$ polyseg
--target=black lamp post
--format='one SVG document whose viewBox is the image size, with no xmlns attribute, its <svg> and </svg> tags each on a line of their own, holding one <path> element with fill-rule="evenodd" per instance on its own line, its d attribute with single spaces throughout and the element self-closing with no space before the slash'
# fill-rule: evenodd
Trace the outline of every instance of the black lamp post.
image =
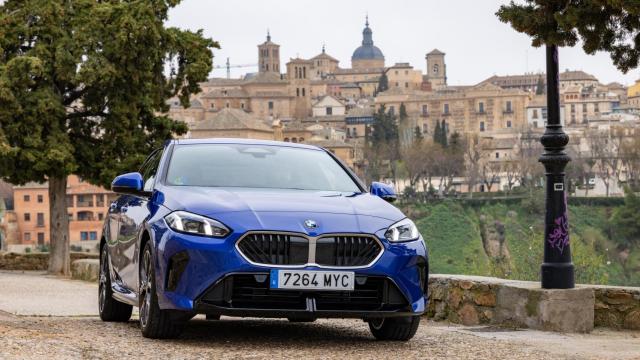
<svg viewBox="0 0 640 360">
<path fill-rule="evenodd" d="M 544 259 L 541 268 L 541 283 L 543 289 L 565 289 L 574 287 L 574 269 L 572 261 L 569 240 L 569 227 L 568 223 L 565 178 L 565 167 L 571 159 L 565 152 L 565 148 L 569 141 L 569 137 L 563 130 L 560 120 L 558 48 L 554 45 L 546 45 L 547 102 L 548 116 L 545 132 L 541 138 L 541 142 L 544 147 L 544 152 L 539 160 L 545 166 L 546 184 L 545 229 L 544 238 Z"/>
</svg>

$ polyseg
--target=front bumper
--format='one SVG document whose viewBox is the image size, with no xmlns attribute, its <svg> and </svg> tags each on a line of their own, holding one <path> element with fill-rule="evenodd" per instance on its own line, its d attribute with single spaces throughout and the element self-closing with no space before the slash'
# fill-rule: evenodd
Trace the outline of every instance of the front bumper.
<svg viewBox="0 0 640 360">
<path fill-rule="evenodd" d="M 270 267 L 252 264 L 242 257 L 235 245 L 241 234 L 233 234 L 225 239 L 215 239 L 176 233 L 166 228 L 156 230 L 156 247 L 157 251 L 156 278 L 160 308 L 200 313 L 234 316 L 308 318 L 372 318 L 415 315 L 420 315 L 425 311 L 427 303 L 427 283 L 428 271 L 427 252 L 422 238 L 411 242 L 392 244 L 382 238 L 382 234 L 376 234 L 383 244 L 384 252 L 371 267 L 357 269 L 327 268 L 321 270 L 354 271 L 356 276 L 356 287 L 353 292 L 323 291 L 273 290 L 268 288 Z M 309 266 L 300 269 L 314 270 L 319 268 Z"/>
</svg>

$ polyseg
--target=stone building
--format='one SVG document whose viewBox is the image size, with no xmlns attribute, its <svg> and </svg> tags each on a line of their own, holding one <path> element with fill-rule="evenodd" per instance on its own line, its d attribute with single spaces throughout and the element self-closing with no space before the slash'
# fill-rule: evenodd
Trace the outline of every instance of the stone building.
<svg viewBox="0 0 640 360">
<path fill-rule="evenodd" d="M 422 89 L 421 88 L 423 80 L 423 75 L 420 70 L 416 70 L 408 63 L 397 63 L 385 70 L 388 80 L 389 88 L 402 88 L 414 90 Z"/>
<path fill-rule="evenodd" d="M 440 90 L 428 92 L 418 90 L 408 91 L 401 89 L 392 89 L 378 95 L 376 99 L 376 105 L 385 105 L 387 111 L 397 114 L 401 104 L 404 104 L 410 119 L 421 128 L 423 133 L 432 134 L 436 122 L 445 122 L 448 134 L 456 131 L 460 133 L 477 133 L 499 131 L 508 131 L 513 132 L 522 130 L 527 122 L 525 110 L 529 100 L 530 94 L 518 89 L 504 89 L 498 86 L 490 84 L 481 84 L 476 86 L 466 87 L 446 87 Z"/>
</svg>

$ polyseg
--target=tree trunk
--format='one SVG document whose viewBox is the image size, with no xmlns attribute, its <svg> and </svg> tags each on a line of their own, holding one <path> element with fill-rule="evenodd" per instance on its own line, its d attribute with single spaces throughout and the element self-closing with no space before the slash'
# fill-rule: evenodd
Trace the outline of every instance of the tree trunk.
<svg viewBox="0 0 640 360">
<path fill-rule="evenodd" d="M 48 272 L 51 274 L 67 276 L 70 275 L 69 233 L 69 225 L 66 201 L 66 197 L 67 177 L 50 177 L 49 182 L 50 222 L 50 255 Z"/>
</svg>

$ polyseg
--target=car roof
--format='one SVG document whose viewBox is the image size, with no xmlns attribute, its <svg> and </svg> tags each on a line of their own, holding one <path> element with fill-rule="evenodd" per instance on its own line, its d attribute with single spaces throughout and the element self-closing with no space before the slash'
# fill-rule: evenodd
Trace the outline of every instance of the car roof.
<svg viewBox="0 0 640 360">
<path fill-rule="evenodd" d="M 176 144 L 192 145 L 195 144 L 236 144 L 259 145 L 273 146 L 290 147 L 318 150 L 323 150 L 316 146 L 312 145 L 297 143 L 279 141 L 237 138 L 204 138 L 202 139 L 177 139 L 171 140 L 171 143 Z"/>
</svg>

